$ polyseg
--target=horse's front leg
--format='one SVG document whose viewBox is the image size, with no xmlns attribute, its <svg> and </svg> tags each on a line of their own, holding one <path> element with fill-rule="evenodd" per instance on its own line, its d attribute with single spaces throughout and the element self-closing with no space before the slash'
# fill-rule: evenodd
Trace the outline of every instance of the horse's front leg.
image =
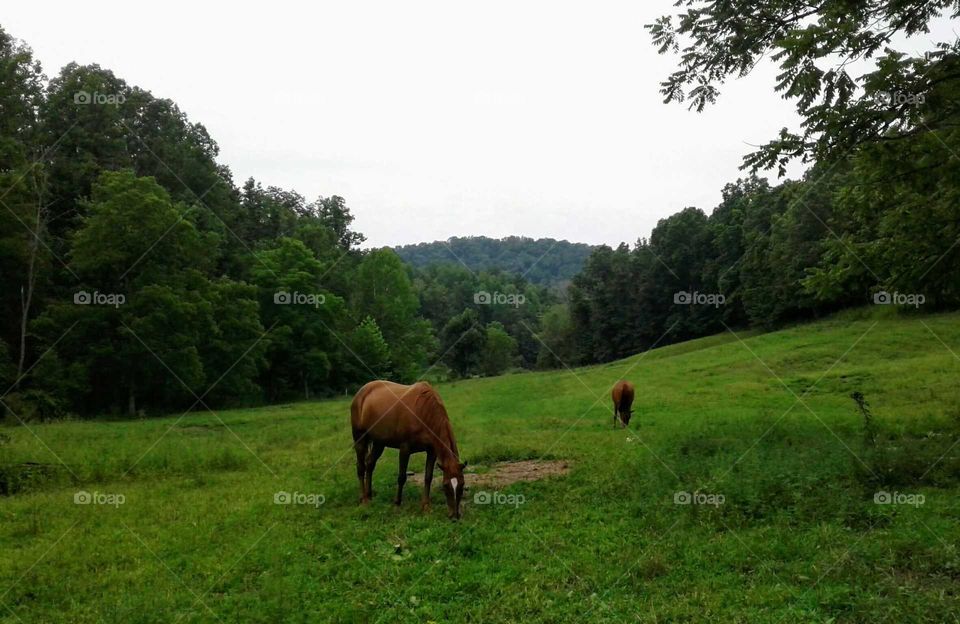
<svg viewBox="0 0 960 624">
<path fill-rule="evenodd" d="M 398 507 L 402 502 L 402 494 L 404 485 L 407 479 L 407 471 L 410 454 L 409 449 L 401 448 L 399 456 L 399 470 L 397 484 L 397 492 L 395 502 Z"/>
<path fill-rule="evenodd" d="M 426 455 L 426 460 L 424 472 L 424 481 L 422 498 L 421 503 L 421 510 L 425 512 L 430 512 L 430 491 L 436 459 L 435 453 L 431 451 L 427 451 Z"/>
</svg>

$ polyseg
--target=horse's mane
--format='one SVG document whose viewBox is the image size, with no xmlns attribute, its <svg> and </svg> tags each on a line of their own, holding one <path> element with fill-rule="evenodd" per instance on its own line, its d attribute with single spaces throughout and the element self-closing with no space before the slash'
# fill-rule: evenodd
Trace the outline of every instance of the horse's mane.
<svg viewBox="0 0 960 624">
<path fill-rule="evenodd" d="M 416 398 L 415 404 L 418 413 L 425 415 L 428 419 L 426 424 L 435 427 L 434 433 L 440 437 L 442 443 L 448 446 L 448 450 L 458 459 L 459 453 L 448 415 L 442 400 L 436 390 L 426 382 L 422 382 Z"/>
</svg>

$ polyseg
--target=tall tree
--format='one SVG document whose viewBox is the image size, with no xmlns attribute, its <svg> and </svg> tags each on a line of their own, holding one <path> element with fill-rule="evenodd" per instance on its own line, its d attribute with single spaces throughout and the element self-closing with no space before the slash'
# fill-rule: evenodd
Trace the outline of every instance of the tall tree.
<svg viewBox="0 0 960 624">
<path fill-rule="evenodd" d="M 49 207 L 38 110 L 42 103 L 44 76 L 39 62 L 33 58 L 32 50 L 0 28 L 0 193 L 0 289 L 6 293 L 18 293 L 18 297 L 5 297 L 0 305 L 0 323 L 4 329 L 0 336 L 0 341 L 15 345 L 16 368 L 14 382 L 18 384 L 25 370 L 28 354 L 27 334 L 29 321 L 33 318 L 38 279 L 47 259 Z"/>
<path fill-rule="evenodd" d="M 444 362 L 458 375 L 462 377 L 478 372 L 482 354 L 486 339 L 486 333 L 480 322 L 479 315 L 475 309 L 469 308 L 451 318 L 444 327 L 441 333 L 441 341 L 440 348 L 443 354 Z"/>
<path fill-rule="evenodd" d="M 343 380 L 339 375 L 345 357 L 343 336 L 349 331 L 345 303 L 340 297 L 324 289 L 321 283 L 324 267 L 301 241 L 291 238 L 280 238 L 269 248 L 257 253 L 256 259 L 250 259 L 252 279 L 259 289 L 262 324 L 271 331 L 267 354 L 267 365 L 261 383 L 272 401 L 298 396 L 305 398 L 329 393 L 341 387 Z"/>
<path fill-rule="evenodd" d="M 392 249 L 374 250 L 365 255 L 356 272 L 353 305 L 359 317 L 370 317 L 375 320 L 390 348 L 390 360 L 399 379 L 410 381 L 421 373 L 428 353 L 434 349 L 429 324 L 418 316 L 419 302 L 406 267 Z"/>
<path fill-rule="evenodd" d="M 578 357 L 576 351 L 575 329 L 570 315 L 569 306 L 565 304 L 553 304 L 542 315 L 540 337 L 542 342 L 537 361 L 537 368 L 558 368 L 575 364 Z"/>
<path fill-rule="evenodd" d="M 200 350 L 201 336 L 216 329 L 208 302 L 199 294 L 209 285 L 203 271 L 209 268 L 217 241 L 198 231 L 187 217 L 187 206 L 173 203 L 168 194 L 151 178 L 141 178 L 128 171 L 104 172 L 93 186 L 91 200 L 85 204 L 83 221 L 72 239 L 70 268 L 83 282 L 67 301 L 52 304 L 38 323 L 49 345 L 54 345 L 60 362 L 74 366 L 69 373 L 87 381 L 85 395 L 74 397 L 75 403 L 90 409 L 115 409 L 122 403 L 130 414 L 137 412 L 140 398 L 152 405 L 172 407 L 187 403 L 205 379 Z"/>
<path fill-rule="evenodd" d="M 355 380 L 382 379 L 389 379 L 392 375 L 390 348 L 375 320 L 368 316 L 354 329 L 350 337 L 350 350 L 355 359 L 348 359 L 349 366 L 354 370 L 354 376 Z"/>
<path fill-rule="evenodd" d="M 517 341 L 508 333 L 499 322 L 492 322 L 486 328 L 484 346 L 479 365 L 480 371 L 484 376 L 493 376 L 501 374 L 518 363 L 519 357 Z"/>
<path fill-rule="evenodd" d="M 334 195 L 330 197 L 320 197 L 308 207 L 310 213 L 316 217 L 320 223 L 334 232 L 339 247 L 346 252 L 354 249 L 366 240 L 364 235 L 351 229 L 352 224 L 355 218 L 350 212 L 343 197 Z"/>
<path fill-rule="evenodd" d="M 953 97 L 960 75 L 960 41 L 934 42 L 932 52 L 911 55 L 892 46 L 895 35 L 927 35 L 931 21 L 945 14 L 955 19 L 960 13 L 960 0 L 820 0 L 808 3 L 782 0 L 682 0 L 676 4 L 686 9 L 679 14 L 663 16 L 647 26 L 660 53 L 679 54 L 679 67 L 661 85 L 666 102 L 690 99 L 690 107 L 700 111 L 719 97 L 719 85 L 731 76 L 744 77 L 766 56 L 780 65 L 775 89 L 794 101 L 803 121 L 801 132 L 782 130 L 779 136 L 745 159 L 745 164 L 755 168 L 783 167 L 792 158 L 831 160 L 861 144 L 879 141 L 896 141 L 919 133 L 952 128 L 957 109 Z M 874 61 L 871 70 L 861 75 L 850 74 L 861 58 Z"/>
</svg>

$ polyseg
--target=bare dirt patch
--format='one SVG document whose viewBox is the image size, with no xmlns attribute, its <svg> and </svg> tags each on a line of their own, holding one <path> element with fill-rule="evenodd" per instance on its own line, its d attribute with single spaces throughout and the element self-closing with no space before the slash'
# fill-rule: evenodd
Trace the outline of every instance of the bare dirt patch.
<svg viewBox="0 0 960 624">
<path fill-rule="evenodd" d="M 513 483 L 535 481 L 554 476 L 563 476 L 570 472 L 570 462 L 563 460 L 525 460 L 500 462 L 491 465 L 488 471 L 479 466 L 480 472 L 472 472 L 469 465 L 465 474 L 466 488 L 477 487 L 495 489 L 503 488 Z M 423 473 L 414 473 L 408 481 L 418 485 L 423 485 Z M 434 477 L 434 486 L 438 483 L 439 471 L 435 470 Z"/>
</svg>

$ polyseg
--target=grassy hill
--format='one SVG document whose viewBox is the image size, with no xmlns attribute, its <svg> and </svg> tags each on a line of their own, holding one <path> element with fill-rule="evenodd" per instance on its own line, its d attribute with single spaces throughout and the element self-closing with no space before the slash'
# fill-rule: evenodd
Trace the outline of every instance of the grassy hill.
<svg viewBox="0 0 960 624">
<path fill-rule="evenodd" d="M 666 347 L 603 366 L 466 381 L 439 386 L 453 420 L 463 457 L 483 472 L 495 461 L 540 458 L 567 459 L 573 469 L 567 476 L 514 484 L 503 492 L 523 497 L 522 504 L 467 504 L 461 523 L 447 521 L 440 491 L 429 516 L 419 512 L 417 487 L 409 485 L 402 509 L 390 505 L 398 456 L 389 449 L 377 468 L 374 503 L 360 509 L 345 399 L 247 410 L 196 413 L 137 422 L 69 422 L 3 429 L 0 450 L 8 495 L 0 499 L 0 619 L 27 622 L 405 621 L 532 622 L 713 621 L 748 622 L 956 621 L 960 616 L 958 495 L 960 491 L 960 314 L 904 317 L 856 310 L 827 320 L 764 335 L 730 333 Z M 634 419 L 627 430 L 612 429 L 608 390 L 622 376 L 638 385 Z M 873 416 L 868 426 L 849 394 L 863 392 Z M 275 505 L 276 492 L 297 493 L 302 504 Z M 75 504 L 78 491 L 87 492 L 97 504 Z M 422 471 L 423 455 L 411 460 L 411 470 Z"/>
</svg>

